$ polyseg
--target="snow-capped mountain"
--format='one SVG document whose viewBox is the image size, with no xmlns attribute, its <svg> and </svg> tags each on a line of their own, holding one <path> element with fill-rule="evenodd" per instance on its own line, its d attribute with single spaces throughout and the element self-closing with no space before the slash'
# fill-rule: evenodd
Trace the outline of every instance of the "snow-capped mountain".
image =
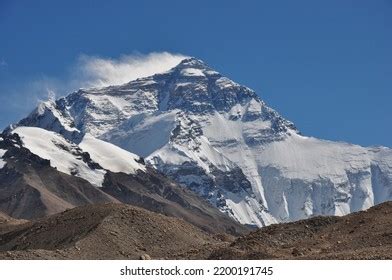
<svg viewBox="0 0 392 280">
<path fill-rule="evenodd" d="M 100 163 L 100 155 L 96 155 L 94 150 L 101 146 L 99 139 L 114 145 L 145 158 L 147 163 L 186 186 L 241 223 L 261 226 L 279 222 L 292 221 L 318 215 L 341 215 L 368 208 L 375 204 L 392 199 L 392 150 L 384 147 L 368 148 L 337 142 L 325 141 L 301 135 L 292 123 L 267 106 L 251 89 L 238 84 L 216 72 L 201 61 L 194 58 L 188 58 L 167 72 L 129 82 L 125 85 L 90 89 L 82 89 L 56 101 L 50 100 L 41 104 L 26 118 L 8 129 L 8 133 L 19 126 L 38 127 L 58 133 L 82 149 L 88 151 L 91 157 Z M 121 156 L 115 155 L 110 164 L 121 165 Z M 95 180 L 99 181 L 100 175 L 96 173 Z"/>
</svg>

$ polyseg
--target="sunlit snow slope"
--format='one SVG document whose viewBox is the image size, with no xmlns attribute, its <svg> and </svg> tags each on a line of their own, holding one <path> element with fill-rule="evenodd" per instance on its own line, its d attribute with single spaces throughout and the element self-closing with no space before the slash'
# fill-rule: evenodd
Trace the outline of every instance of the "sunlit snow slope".
<svg viewBox="0 0 392 280">
<path fill-rule="evenodd" d="M 66 139 L 61 135 L 57 133 L 36 127 L 18 127 L 12 132 L 19 135 L 24 147 L 34 154 L 42 158 L 50 161 L 50 165 L 61 172 L 83 178 L 96 186 L 101 187 L 105 178 L 106 170 L 114 172 L 123 172 L 129 174 L 136 174 L 137 170 L 145 171 L 145 166 L 139 162 L 139 157 L 118 147 L 87 135 L 84 137 L 82 142 L 78 145 Z"/>
<path fill-rule="evenodd" d="M 170 71 L 130 82 L 124 85 L 78 91 L 56 101 L 46 101 L 17 125 L 40 127 L 59 133 L 89 152 L 92 159 L 97 161 L 104 168 L 112 166 L 119 171 L 124 170 L 121 155 L 111 159 L 96 153 L 96 149 L 114 148 L 106 143 L 102 145 L 95 138 L 109 142 L 121 148 L 146 158 L 147 162 L 169 176 L 186 185 L 224 212 L 240 222 L 260 226 L 273 223 L 297 220 L 316 215 L 341 215 L 364 209 L 392 198 L 392 150 L 387 148 L 366 148 L 350 144 L 326 141 L 300 135 L 295 126 L 266 105 L 252 90 L 236 83 L 218 73 L 199 60 L 191 58 L 184 60 Z"/>
</svg>

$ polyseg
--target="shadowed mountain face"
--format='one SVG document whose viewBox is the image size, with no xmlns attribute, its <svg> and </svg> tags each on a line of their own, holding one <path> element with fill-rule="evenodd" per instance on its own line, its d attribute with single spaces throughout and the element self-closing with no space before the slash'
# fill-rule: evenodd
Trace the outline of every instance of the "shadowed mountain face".
<svg viewBox="0 0 392 280">
<path fill-rule="evenodd" d="M 0 144 L 2 148 L 7 150 L 3 157 L 6 164 L 0 171 L 0 210 L 16 218 L 29 219 L 33 219 L 63 211 L 66 209 L 86 204 L 110 202 L 116 202 L 117 200 L 111 197 L 92 185 L 87 181 L 77 177 L 60 172 L 50 166 L 50 161 L 42 158 L 32 153 L 26 148 L 24 148 L 19 136 L 15 135 L 2 135 L 3 140 Z"/>
<path fill-rule="evenodd" d="M 144 208 L 159 213 L 163 213 L 169 216 L 180 218 L 210 233 L 227 233 L 236 236 L 247 232 L 251 229 L 237 223 L 226 215 L 220 212 L 214 207 L 189 190 L 177 184 L 172 180 L 159 173 L 152 169 L 148 168 L 148 173 L 139 173 L 137 176 L 133 175 L 127 175 L 123 173 L 111 173 L 106 177 L 102 191 L 124 203 Z"/>
<path fill-rule="evenodd" d="M 122 202 L 137 206 L 170 216 L 179 217 L 211 233 L 225 232 L 236 235 L 247 232 L 247 228 L 237 223 L 213 207 L 196 195 L 151 168 L 144 168 L 131 175 L 121 172 L 114 172 L 104 169 L 90 158 L 89 154 L 79 150 L 73 165 L 81 167 L 81 162 L 86 164 L 86 170 L 91 170 L 92 174 L 98 171 L 105 171 L 104 180 L 101 187 L 97 187 L 78 175 L 86 177 L 86 173 L 72 175 L 61 172 L 55 167 L 51 166 L 51 161 L 42 158 L 34 154 L 24 146 L 25 144 L 18 134 L 1 135 L 0 148 L 6 151 L 2 158 L 4 165 L 0 172 L 0 210 L 15 218 L 30 219 L 36 219 L 82 205 L 113 202 L 118 203 Z M 69 153 L 73 152 L 66 144 L 71 144 L 65 141 L 60 150 Z M 59 160 L 64 161 L 65 156 Z M 49 143 L 52 139 L 46 139 Z M 83 169 L 75 169 L 75 172 Z"/>
<path fill-rule="evenodd" d="M 392 198 L 392 150 L 384 147 L 366 148 L 349 144 L 321 140 L 301 135 L 292 123 L 267 106 L 251 89 L 238 84 L 216 72 L 199 59 L 187 58 L 168 72 L 136 80 L 120 86 L 80 90 L 56 101 L 52 100 L 41 104 L 26 118 L 20 121 L 16 126 L 32 126 L 59 133 L 76 145 L 86 143 L 86 135 L 92 139 L 100 139 L 145 158 L 146 163 L 178 182 L 186 186 L 220 210 L 240 223 L 261 226 L 273 223 L 294 221 L 320 215 L 343 215 L 368 208 Z M 89 177 L 83 172 L 79 172 L 80 177 Z M 14 131 L 13 126 L 7 132 Z"/>
</svg>

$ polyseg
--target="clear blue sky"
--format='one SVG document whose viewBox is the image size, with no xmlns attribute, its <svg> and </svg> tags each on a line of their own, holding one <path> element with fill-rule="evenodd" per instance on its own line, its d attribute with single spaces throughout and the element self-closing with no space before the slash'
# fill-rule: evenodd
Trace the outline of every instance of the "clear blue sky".
<svg viewBox="0 0 392 280">
<path fill-rule="evenodd" d="M 326 139 L 347 141 L 364 145 L 384 145 L 392 148 L 392 1 L 388 0 L 260 1 L 140 1 L 53 1 L 34 1 L 0 0 L 0 127 L 19 119 L 36 105 L 29 89 L 35 79 L 46 76 L 62 79 L 80 54 L 117 58 L 123 54 L 166 51 L 198 57 L 219 71 L 236 81 L 252 88 L 270 105 L 287 118 L 293 121 L 304 134 Z"/>
</svg>

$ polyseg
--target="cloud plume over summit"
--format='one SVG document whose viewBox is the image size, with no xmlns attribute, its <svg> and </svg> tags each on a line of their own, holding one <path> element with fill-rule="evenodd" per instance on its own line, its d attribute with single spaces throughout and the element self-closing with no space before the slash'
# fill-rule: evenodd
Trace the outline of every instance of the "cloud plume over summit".
<svg viewBox="0 0 392 280">
<path fill-rule="evenodd" d="M 164 72 L 175 66 L 187 56 L 165 52 L 158 53 L 154 52 L 146 55 L 125 55 L 117 59 L 105 58 L 85 55 L 81 55 L 76 66 L 76 80 L 83 87 L 97 87 L 122 84 L 138 78 L 149 76 L 158 73 Z"/>
<path fill-rule="evenodd" d="M 61 76 L 54 76 L 43 73 L 35 78 L 27 79 L 17 85 L 0 85 L 0 89 L 4 94 L 0 96 L 0 101 L 3 105 L 2 109 L 5 116 L 13 116 L 8 118 L 0 119 L 0 129 L 24 115 L 33 109 L 37 103 L 50 98 L 63 96 L 81 88 L 102 87 L 112 85 L 119 85 L 140 78 L 167 71 L 181 62 L 186 56 L 179 54 L 174 54 L 167 52 L 155 52 L 147 54 L 131 54 L 123 55 L 118 58 L 110 58 L 83 54 L 76 58 L 74 62 L 70 64 L 67 70 Z M 13 112 L 18 112 L 18 114 L 12 113 Z"/>
</svg>

